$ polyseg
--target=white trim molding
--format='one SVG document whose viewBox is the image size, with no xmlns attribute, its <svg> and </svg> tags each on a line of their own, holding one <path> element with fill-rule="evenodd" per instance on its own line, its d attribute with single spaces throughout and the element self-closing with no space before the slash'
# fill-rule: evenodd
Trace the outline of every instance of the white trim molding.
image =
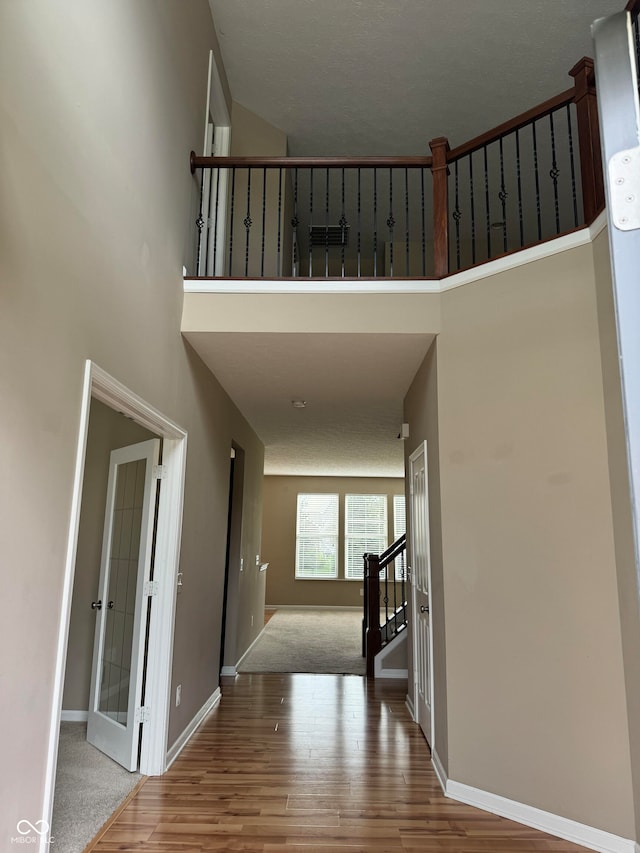
<svg viewBox="0 0 640 853">
<path fill-rule="evenodd" d="M 219 686 L 200 709 L 167 752 L 166 757 L 166 770 L 170 767 L 191 738 L 204 721 L 209 712 L 218 705 L 221 699 L 221 691 Z"/>
<path fill-rule="evenodd" d="M 64 708 L 61 712 L 61 722 L 87 722 L 88 718 L 88 710 L 64 710 Z"/>
<path fill-rule="evenodd" d="M 405 698 L 405 705 L 410 716 L 412 721 L 416 723 L 415 711 L 412 697 L 408 693 Z"/>
<path fill-rule="evenodd" d="M 437 777 L 444 794 L 447 795 L 446 786 L 447 788 L 447 776 L 439 756 L 435 749 L 432 752 L 432 763 Z"/>
<path fill-rule="evenodd" d="M 639 853 L 640 848 L 634 841 L 564 817 L 449 779 L 438 756 L 434 751 L 432 758 L 433 766 L 445 796 L 457 801 L 549 834 L 602 853 Z"/>
<path fill-rule="evenodd" d="M 355 293 L 363 294 L 386 293 L 440 293 L 481 280 L 488 277 L 591 243 L 599 233 L 607 227 L 606 211 L 602 211 L 591 225 L 561 236 L 489 261 L 467 270 L 453 273 L 442 279 L 368 279 L 364 278 L 331 280 L 291 278 L 285 279 L 230 279 L 219 278 L 205 279 L 185 276 L 183 283 L 185 293 L 281 294 L 294 293 Z"/>
<path fill-rule="evenodd" d="M 220 673 L 221 677 L 234 677 L 238 674 L 235 666 L 223 666 Z"/>
</svg>

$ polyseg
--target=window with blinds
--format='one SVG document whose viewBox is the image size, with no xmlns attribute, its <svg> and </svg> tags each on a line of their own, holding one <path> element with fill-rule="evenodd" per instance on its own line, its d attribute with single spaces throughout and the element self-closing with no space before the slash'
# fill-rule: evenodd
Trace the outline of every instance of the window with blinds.
<svg viewBox="0 0 640 853">
<path fill-rule="evenodd" d="M 387 547 L 387 495 L 345 495 L 345 578 L 350 579 L 362 579 L 364 566 L 363 559 L 364 553 L 381 554 Z"/>
<path fill-rule="evenodd" d="M 394 495 L 393 499 L 394 529 L 394 542 L 401 536 L 406 533 L 406 501 L 404 495 Z M 399 581 L 406 577 L 406 554 L 404 551 L 395 561 L 395 579 Z"/>
<path fill-rule="evenodd" d="M 297 499 L 296 548 L 295 578 L 307 579 L 337 578 L 338 574 L 338 494 L 308 494 L 300 493 Z"/>
</svg>

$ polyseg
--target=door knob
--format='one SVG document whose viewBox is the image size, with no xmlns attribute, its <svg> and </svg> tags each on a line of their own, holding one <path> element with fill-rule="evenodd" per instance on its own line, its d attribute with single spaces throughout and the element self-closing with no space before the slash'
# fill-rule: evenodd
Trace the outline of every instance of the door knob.
<svg viewBox="0 0 640 853">
<path fill-rule="evenodd" d="M 102 608 L 102 602 L 103 601 L 99 600 L 97 601 L 93 601 L 90 607 L 94 610 L 101 610 Z"/>
<path fill-rule="evenodd" d="M 429 607 L 427 606 L 421 605 L 420 608 L 420 612 L 423 613 L 429 613 Z"/>
</svg>

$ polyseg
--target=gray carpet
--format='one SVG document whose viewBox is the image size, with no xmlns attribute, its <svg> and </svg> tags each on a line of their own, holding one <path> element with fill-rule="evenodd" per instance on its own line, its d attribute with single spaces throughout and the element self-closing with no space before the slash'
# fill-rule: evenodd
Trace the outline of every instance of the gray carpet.
<svg viewBox="0 0 640 853">
<path fill-rule="evenodd" d="M 92 746 L 86 742 L 86 723 L 61 722 L 52 826 L 51 833 L 56 842 L 51 849 L 58 853 L 80 853 L 135 786 L 142 777 L 139 773 L 130 773 Z"/>
<path fill-rule="evenodd" d="M 342 610 L 286 610 L 277 610 L 266 626 L 255 644 L 238 668 L 240 673 L 263 672 L 284 672 L 329 673 L 364 675 L 366 670 L 366 661 L 361 655 L 361 638 L 362 612 Z"/>
</svg>

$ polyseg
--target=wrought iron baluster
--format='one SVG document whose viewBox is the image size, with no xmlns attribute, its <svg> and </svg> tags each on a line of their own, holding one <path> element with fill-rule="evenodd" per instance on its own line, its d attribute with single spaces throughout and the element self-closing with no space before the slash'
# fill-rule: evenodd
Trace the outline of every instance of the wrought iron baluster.
<svg viewBox="0 0 640 853">
<path fill-rule="evenodd" d="M 476 260 L 476 238 L 475 215 L 474 192 L 473 167 L 473 151 L 469 155 L 470 200 L 471 224 L 471 237 L 472 259 L 472 263 L 475 264 Z"/>
<path fill-rule="evenodd" d="M 360 278 L 361 274 L 361 168 L 358 166 L 357 173 L 357 277 Z"/>
<path fill-rule="evenodd" d="M 534 164 L 535 187 L 536 197 L 536 209 L 538 236 L 538 240 L 542 240 L 541 207 L 539 172 L 538 154 L 537 143 L 536 122 L 532 121 L 532 134 L 533 144 Z"/>
<path fill-rule="evenodd" d="M 231 278 L 233 274 L 232 259 L 233 249 L 234 221 L 235 193 L 236 167 L 232 167 L 232 176 L 231 199 L 230 220 L 229 243 L 229 275 Z"/>
<path fill-rule="evenodd" d="M 579 224 L 579 218 L 577 200 L 577 191 L 575 165 L 574 155 L 573 136 L 571 113 L 571 104 L 567 104 L 566 108 L 567 118 L 568 134 L 569 154 L 571 178 L 572 198 L 574 217 L 574 224 L 577 228 Z"/>
<path fill-rule="evenodd" d="M 500 169 L 501 177 L 501 188 L 499 194 L 499 198 L 502 205 L 502 218 L 503 240 L 503 249 L 505 253 L 508 249 L 507 230 L 506 205 L 506 200 L 508 196 L 505 185 L 504 159 L 503 142 L 503 137 L 500 137 L 499 142 Z"/>
<path fill-rule="evenodd" d="M 278 219 L 277 242 L 277 257 L 276 274 L 279 278 L 281 275 L 281 227 L 282 223 L 281 219 L 282 213 L 282 185 L 283 171 L 281 166 L 278 173 Z"/>
<path fill-rule="evenodd" d="M 219 167 L 216 171 L 216 205 L 214 223 L 213 261 L 212 275 L 216 276 L 217 262 L 218 240 L 218 221 L 220 206 L 220 176 L 221 170 Z"/>
<path fill-rule="evenodd" d="M 196 264 L 197 276 L 202 276 L 202 261 L 201 257 L 202 247 L 202 233 L 205 222 L 203 214 L 204 175 L 204 169 L 201 169 L 200 190 L 200 196 L 199 213 L 195 223 L 198 231 L 198 236 L 196 254 Z"/>
<path fill-rule="evenodd" d="M 261 269 L 260 276 L 264 278 L 265 248 L 265 238 L 266 216 L 266 181 L 267 171 L 265 166 L 263 169 L 263 182 L 262 205 L 262 227 L 261 250 Z"/>
<path fill-rule="evenodd" d="M 409 168 L 405 167 L 405 228 L 406 232 L 405 237 L 405 244 L 406 248 L 405 255 L 405 274 L 408 278 L 410 273 L 409 266 L 410 268 L 410 246 L 409 239 L 410 241 L 409 220 L 409 192 L 408 169 Z"/>
<path fill-rule="evenodd" d="M 517 181 L 518 205 L 519 228 L 520 240 L 520 246 L 524 247 L 524 230 L 523 207 L 521 176 L 521 166 L 520 143 L 519 129 L 516 129 L 515 133 L 516 145 L 516 159 Z"/>
<path fill-rule="evenodd" d="M 486 220 L 487 242 L 487 257 L 492 258 L 491 231 L 490 204 L 488 166 L 488 157 L 487 148 L 486 144 L 483 148 L 484 171 L 485 187 L 485 208 Z"/>
<path fill-rule="evenodd" d="M 384 569 L 384 606 L 385 616 L 384 620 L 385 628 L 385 636 L 388 641 L 389 603 L 389 564 L 387 564 Z"/>
<path fill-rule="evenodd" d="M 549 174 L 553 181 L 554 195 L 554 202 L 556 233 L 560 232 L 559 198 L 558 195 L 558 180 L 560 173 L 557 165 L 555 133 L 553 113 L 549 114 L 552 160 L 552 167 Z"/>
<path fill-rule="evenodd" d="M 313 249 L 311 236 L 313 227 L 313 205 L 314 183 L 314 169 L 313 166 L 310 170 L 310 208 L 309 231 L 309 277 L 312 277 L 313 273 L 313 262 L 312 251 Z"/>
<path fill-rule="evenodd" d="M 246 216 L 243 223 L 245 227 L 246 234 L 245 245 L 245 270 L 244 275 L 248 278 L 249 256 L 250 230 L 253 223 L 251 217 L 251 168 L 248 169 L 247 184 L 247 207 Z"/>
<path fill-rule="evenodd" d="M 377 277 L 377 169 L 375 166 L 373 169 L 373 278 Z"/>
<path fill-rule="evenodd" d="M 421 175 L 421 212 L 422 242 L 422 275 L 426 277 L 426 235 L 425 212 L 425 193 L 424 176 L 425 170 L 423 166 L 420 171 Z"/>
<path fill-rule="evenodd" d="M 393 215 L 393 170 L 390 166 L 389 171 L 389 216 L 387 219 L 387 224 L 389 231 L 389 257 L 390 261 L 389 272 L 390 277 L 393 277 L 393 238 L 395 222 Z"/>
<path fill-rule="evenodd" d="M 299 253 L 298 248 L 298 237 L 297 230 L 299 223 L 297 212 L 298 204 L 298 169 L 297 166 L 294 170 L 294 207 L 293 216 L 291 223 L 293 231 L 292 236 L 293 243 L 292 247 L 293 259 L 293 276 L 297 278 L 298 274 Z"/>
<path fill-rule="evenodd" d="M 326 168 L 325 206 L 325 278 L 328 278 L 329 272 L 329 168 Z"/>
<path fill-rule="evenodd" d="M 452 215 L 454 220 L 455 226 L 456 252 L 456 268 L 460 270 L 461 264 L 461 253 L 460 230 L 460 220 L 462 216 L 459 204 L 459 161 L 456 159 L 454 166 L 455 207 Z"/>
<path fill-rule="evenodd" d="M 341 170 L 341 216 L 340 220 L 341 232 L 341 277 L 344 278 L 345 274 L 345 251 L 346 231 L 347 221 L 345 215 L 345 170 L 343 166 Z"/>
</svg>

